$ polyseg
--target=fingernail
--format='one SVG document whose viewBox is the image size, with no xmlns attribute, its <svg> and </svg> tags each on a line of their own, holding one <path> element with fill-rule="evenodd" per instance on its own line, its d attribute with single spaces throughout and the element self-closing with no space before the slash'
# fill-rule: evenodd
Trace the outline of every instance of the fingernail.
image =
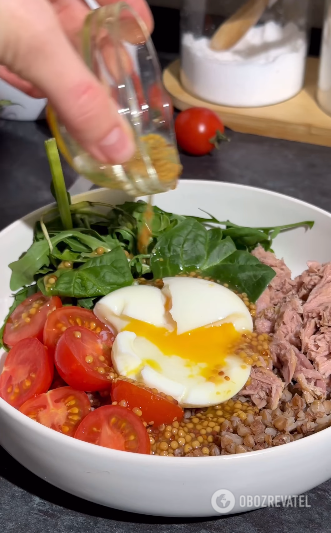
<svg viewBox="0 0 331 533">
<path fill-rule="evenodd" d="M 100 151 L 107 162 L 115 164 L 119 164 L 123 163 L 127 161 L 134 155 L 135 149 L 135 145 L 133 140 L 129 133 L 124 131 L 120 126 L 116 126 L 99 144 L 97 148 Z"/>
</svg>

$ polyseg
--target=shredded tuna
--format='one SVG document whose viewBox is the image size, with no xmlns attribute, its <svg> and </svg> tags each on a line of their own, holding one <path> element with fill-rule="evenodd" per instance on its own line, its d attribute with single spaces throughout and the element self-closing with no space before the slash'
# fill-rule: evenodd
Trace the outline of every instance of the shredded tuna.
<svg viewBox="0 0 331 533">
<path fill-rule="evenodd" d="M 272 268 L 276 273 L 276 275 L 267 288 L 256 303 L 256 321 L 255 326 L 258 333 L 271 333 L 274 331 L 275 325 L 278 315 L 278 304 L 283 302 L 284 297 L 292 293 L 295 287 L 295 283 L 291 278 L 291 271 L 285 264 L 283 260 L 278 260 L 272 252 L 266 252 L 260 245 L 251 253 L 263 263 Z"/>
<path fill-rule="evenodd" d="M 300 347 L 301 340 L 300 338 L 300 334 L 302 327 L 302 315 L 303 311 L 301 303 L 297 295 L 294 295 L 278 306 L 278 317 L 275 323 L 275 339 L 283 339 L 287 341 L 292 345 Z"/>
<path fill-rule="evenodd" d="M 309 358 L 313 361 L 315 366 L 324 378 L 328 378 L 331 374 L 331 328 L 327 327 L 322 327 L 316 335 L 312 335 L 307 342 L 307 350 Z"/>
<path fill-rule="evenodd" d="M 308 318 L 310 319 L 306 319 L 306 322 L 300 334 L 302 350 L 305 354 L 309 350 L 310 338 L 315 334 L 316 330 L 316 323 L 315 319 Z"/>
<path fill-rule="evenodd" d="M 323 382 L 316 382 L 321 386 L 314 385 L 308 381 L 302 373 L 299 373 L 296 377 L 298 384 L 303 392 L 303 395 L 307 403 L 312 403 L 316 399 L 321 400 L 325 398 L 325 390 L 323 390 Z"/>
<path fill-rule="evenodd" d="M 331 262 L 323 265 L 315 261 L 308 262 L 308 269 L 295 279 L 291 281 L 291 272 L 282 260 L 277 259 L 273 253 L 267 252 L 260 246 L 251 253 L 262 262 L 275 270 L 276 275 L 268 287 L 257 301 L 255 327 L 258 334 L 267 333 L 272 336 L 270 351 L 274 367 L 278 369 L 283 378 L 286 385 L 291 384 L 301 391 L 307 402 L 312 403 L 315 399 L 326 398 L 326 392 L 331 390 Z M 257 379 L 252 369 L 252 382 L 245 390 L 247 395 L 249 391 L 252 399 L 258 406 L 269 403 L 277 406 L 274 401 L 275 396 L 271 399 L 271 391 Z"/>
<path fill-rule="evenodd" d="M 295 286 L 295 282 L 291 278 L 291 272 L 282 259 L 277 259 L 275 255 L 271 252 L 266 252 L 260 245 L 251 253 L 264 264 L 272 268 L 276 273 L 276 275 L 268 286 L 269 291 L 270 303 L 271 305 L 275 305 L 281 302 L 284 296 L 292 292 Z M 263 294 L 262 299 L 266 298 Z M 257 311 L 259 306 L 257 304 Z"/>
<path fill-rule="evenodd" d="M 268 404 L 269 408 L 273 410 L 277 407 L 280 399 L 282 395 L 285 383 L 270 370 L 260 367 L 257 368 L 253 367 L 251 371 L 251 382 L 247 387 L 240 392 L 241 395 L 250 396 L 255 405 L 260 409 L 264 407 Z"/>
<path fill-rule="evenodd" d="M 312 290 L 303 308 L 304 319 L 315 318 L 317 325 L 326 326 L 331 326 L 331 262 L 330 264 L 325 265 L 322 278 Z"/>
<path fill-rule="evenodd" d="M 295 279 L 297 294 L 301 300 L 306 301 L 308 297 L 311 292 L 320 281 L 323 275 L 324 270 L 324 266 L 317 262 L 312 261 L 307 263 L 308 269 Z"/>
<path fill-rule="evenodd" d="M 275 367 L 280 369 L 284 378 L 286 384 L 288 384 L 292 381 L 297 365 L 297 357 L 293 347 L 287 340 L 283 339 L 279 339 L 271 343 L 270 348 L 271 353 L 273 361 Z"/>
</svg>

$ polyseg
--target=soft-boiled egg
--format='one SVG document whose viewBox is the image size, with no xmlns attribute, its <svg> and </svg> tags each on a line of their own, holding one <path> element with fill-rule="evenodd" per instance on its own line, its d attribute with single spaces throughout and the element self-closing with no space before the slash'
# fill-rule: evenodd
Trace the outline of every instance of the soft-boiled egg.
<svg viewBox="0 0 331 533">
<path fill-rule="evenodd" d="M 115 370 L 121 375 L 128 377 L 175 398 L 184 407 L 204 407 L 218 404 L 231 398 L 245 385 L 250 373 L 250 367 L 234 352 L 244 331 L 252 331 L 253 326 L 251 315 L 242 300 L 232 291 L 216 283 L 192 277 L 164 278 L 163 290 L 153 286 L 139 285 L 122 288 L 102 298 L 96 305 L 94 311 L 99 319 L 115 327 L 118 333 L 113 346 L 112 357 Z"/>
</svg>

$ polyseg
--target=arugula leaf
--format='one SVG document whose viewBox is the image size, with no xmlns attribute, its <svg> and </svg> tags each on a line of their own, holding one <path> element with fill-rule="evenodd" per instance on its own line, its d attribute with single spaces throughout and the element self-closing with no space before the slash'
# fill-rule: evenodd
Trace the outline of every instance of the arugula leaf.
<svg viewBox="0 0 331 533">
<path fill-rule="evenodd" d="M 138 201 L 140 202 L 127 202 L 123 205 L 112 208 L 110 216 L 109 232 L 115 237 L 120 239 L 124 244 L 128 243 L 128 249 L 129 253 L 138 254 L 137 246 L 138 236 L 145 224 L 145 212 L 148 206 L 146 202 Z M 165 212 L 154 206 L 153 208 L 153 216 L 149 224 L 151 234 L 147 248 L 151 249 L 155 243 L 157 237 L 167 230 L 171 228 L 174 224 Z"/>
<path fill-rule="evenodd" d="M 150 257 L 150 254 L 141 254 L 136 256 L 131 259 L 130 263 L 130 267 L 133 274 L 139 277 L 143 276 L 151 272 L 151 268 L 148 261 Z"/>
<path fill-rule="evenodd" d="M 7 321 L 9 317 L 18 306 L 20 304 L 27 298 L 31 296 L 37 292 L 38 288 L 36 284 L 28 287 L 23 288 L 14 295 L 14 300 L 10 308 L 2 326 L 0 330 L 0 348 L 3 348 L 8 351 L 9 349 L 3 342 L 3 337 L 4 331 Z"/>
<path fill-rule="evenodd" d="M 248 252 L 244 251 L 236 251 L 219 264 L 208 269 L 203 272 L 204 275 L 209 276 L 223 284 L 227 283 L 232 290 L 237 290 L 242 293 L 245 292 L 251 302 L 255 302 L 263 292 L 276 274 L 273 269 L 263 264 Z"/>
<path fill-rule="evenodd" d="M 81 253 L 88 252 L 91 250 L 91 246 L 88 246 L 75 238 L 69 237 L 67 237 L 63 239 L 63 243 L 67 244 L 71 250 L 73 252 L 77 252 Z"/>
<path fill-rule="evenodd" d="M 54 247 L 51 252 L 51 256 L 61 261 L 66 261 L 73 262 L 78 261 L 80 257 L 80 253 L 77 253 L 72 251 L 68 248 L 66 248 L 62 251 L 60 251 L 58 247 Z"/>
<path fill-rule="evenodd" d="M 12 271 L 10 283 L 10 287 L 13 291 L 17 290 L 23 286 L 31 284 L 34 280 L 34 276 L 41 268 L 50 264 L 50 252 L 48 244 L 46 240 L 40 240 L 34 242 L 22 258 L 14 262 L 9 265 Z M 108 236 L 104 238 L 100 236 L 96 237 L 77 230 L 67 230 L 59 233 L 50 239 L 53 247 L 55 247 L 62 242 L 68 244 L 73 251 L 83 251 L 92 252 L 99 247 L 103 247 L 107 252 L 119 245 L 117 240 L 112 239 Z"/>
<path fill-rule="evenodd" d="M 34 276 L 41 268 L 50 264 L 49 253 L 49 247 L 46 240 L 41 240 L 39 241 L 35 241 L 21 259 L 10 264 L 9 267 L 12 271 L 10 282 L 10 288 L 13 292 L 24 286 L 29 285 L 34 282 Z"/>
<path fill-rule="evenodd" d="M 118 246 L 111 251 L 102 255 L 89 260 L 78 268 L 73 270 L 58 270 L 53 274 L 58 278 L 55 284 L 46 289 L 44 279 L 38 280 L 38 285 L 43 294 L 48 295 L 56 295 L 81 299 L 92 298 L 105 295 L 115 290 L 132 284 L 133 279 L 127 258 L 122 248 Z"/>
<path fill-rule="evenodd" d="M 238 247 L 244 247 L 250 250 L 254 249 L 259 243 L 268 242 L 269 244 L 269 238 L 268 234 L 256 229 L 252 228 L 240 227 L 236 227 L 223 230 L 223 236 L 229 236 L 233 240 Z"/>
</svg>

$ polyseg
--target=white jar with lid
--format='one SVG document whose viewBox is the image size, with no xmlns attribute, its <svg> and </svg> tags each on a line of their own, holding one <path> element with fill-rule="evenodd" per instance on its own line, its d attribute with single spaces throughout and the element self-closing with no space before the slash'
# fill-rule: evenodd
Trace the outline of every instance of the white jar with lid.
<svg viewBox="0 0 331 533">
<path fill-rule="evenodd" d="M 331 0 L 326 0 L 322 42 L 318 81 L 317 96 L 317 100 L 320 106 L 327 114 L 331 115 Z"/>
<path fill-rule="evenodd" d="M 182 13 L 181 48 L 181 80 L 185 89 L 192 94 L 206 101 L 222 105 L 238 107 L 257 107 L 275 104 L 290 99 L 303 88 L 307 51 L 307 24 L 309 0 L 269 0 L 269 4 L 256 25 L 250 28 L 244 37 L 230 49 L 225 51 L 215 51 L 210 48 L 210 41 L 217 28 L 247 2 L 247 0 L 198 0 L 184 0 Z"/>
</svg>

